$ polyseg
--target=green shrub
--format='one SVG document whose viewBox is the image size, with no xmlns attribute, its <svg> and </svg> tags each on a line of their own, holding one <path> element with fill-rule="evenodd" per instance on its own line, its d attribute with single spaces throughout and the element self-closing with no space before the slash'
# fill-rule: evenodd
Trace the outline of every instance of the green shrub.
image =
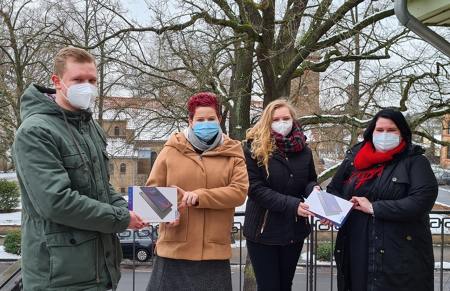
<svg viewBox="0 0 450 291">
<path fill-rule="evenodd" d="M 331 243 L 325 243 L 318 246 L 317 251 L 318 260 L 327 261 L 331 261 L 332 259 L 332 255 L 330 251 Z M 334 251 L 335 244 L 333 244 L 333 249 Z"/>
<path fill-rule="evenodd" d="M 14 211 L 14 209 L 18 207 L 20 200 L 20 189 L 18 185 L 14 182 L 7 181 L 6 179 L 0 179 L 0 213 L 5 213 Z"/>
<path fill-rule="evenodd" d="M 11 231 L 5 236 L 4 243 L 4 250 L 9 253 L 16 254 L 20 254 L 21 252 L 21 231 L 19 230 L 13 230 L 15 231 Z"/>
</svg>

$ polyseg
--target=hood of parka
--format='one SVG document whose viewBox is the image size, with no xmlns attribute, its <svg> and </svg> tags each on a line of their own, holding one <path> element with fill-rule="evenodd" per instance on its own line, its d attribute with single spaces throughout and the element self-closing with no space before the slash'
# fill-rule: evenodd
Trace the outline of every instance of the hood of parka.
<svg viewBox="0 0 450 291">
<path fill-rule="evenodd" d="M 29 117 L 35 114 L 54 115 L 64 120 L 64 114 L 68 123 L 74 124 L 78 124 L 80 120 L 87 122 L 92 119 L 92 111 L 89 109 L 77 111 L 72 111 L 64 109 L 55 102 L 48 98 L 44 93 L 53 94 L 57 93 L 55 89 L 44 87 L 34 84 L 25 91 L 25 92 L 21 98 L 20 115 L 23 122 Z"/>
</svg>

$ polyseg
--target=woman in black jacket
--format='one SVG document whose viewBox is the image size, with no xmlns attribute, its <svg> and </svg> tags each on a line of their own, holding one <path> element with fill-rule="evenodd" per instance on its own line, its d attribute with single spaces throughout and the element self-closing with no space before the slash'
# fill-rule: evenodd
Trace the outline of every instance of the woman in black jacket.
<svg viewBox="0 0 450 291">
<path fill-rule="evenodd" d="M 245 153 L 250 185 L 245 213 L 244 234 L 247 240 L 247 248 L 253 267 L 257 282 L 258 290 L 291 290 L 293 278 L 304 240 L 310 232 L 307 216 L 313 214 L 303 208 L 309 208 L 303 202 L 305 197 L 312 191 L 313 187 L 319 188 L 312 153 L 308 146 L 300 124 L 294 120 L 294 108 L 286 100 L 275 100 L 266 107 L 259 122 L 247 132 L 247 147 Z"/>
<path fill-rule="evenodd" d="M 392 109 L 384 109 L 377 113 L 364 133 L 364 141 L 348 151 L 348 155 L 327 187 L 327 191 L 355 203 L 354 209 L 338 233 L 335 250 L 335 256 L 338 272 L 338 290 L 343 291 L 351 290 L 356 291 L 389 291 L 434 290 L 434 263 L 431 234 L 429 224 L 429 213 L 435 202 L 438 192 L 437 182 L 429 162 L 423 155 L 424 150 L 420 147 L 411 144 L 412 133 L 402 113 Z"/>
</svg>

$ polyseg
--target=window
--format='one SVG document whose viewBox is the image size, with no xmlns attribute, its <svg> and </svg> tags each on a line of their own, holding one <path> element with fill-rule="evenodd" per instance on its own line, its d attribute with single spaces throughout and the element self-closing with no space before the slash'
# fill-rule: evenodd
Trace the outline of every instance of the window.
<svg viewBox="0 0 450 291">
<path fill-rule="evenodd" d="M 304 95 L 308 95 L 309 94 L 309 90 L 307 86 L 304 86 L 302 89 L 303 96 Z"/>
<path fill-rule="evenodd" d="M 125 193 L 125 188 L 123 186 L 121 189 L 121 193 Z"/>
<path fill-rule="evenodd" d="M 157 152 L 153 151 L 151 153 L 151 166 L 153 169 L 153 166 L 157 157 Z"/>
<path fill-rule="evenodd" d="M 123 162 L 120 166 L 120 172 L 121 174 L 125 174 L 126 172 L 126 164 L 124 163 Z"/>
<path fill-rule="evenodd" d="M 109 170 L 110 174 L 114 174 L 114 165 L 112 164 L 109 165 Z"/>
<path fill-rule="evenodd" d="M 447 159 L 450 159 L 450 148 L 448 145 L 447 148 Z"/>
<path fill-rule="evenodd" d="M 115 136 L 119 136 L 120 134 L 119 128 L 117 125 L 114 129 L 114 134 Z"/>
</svg>

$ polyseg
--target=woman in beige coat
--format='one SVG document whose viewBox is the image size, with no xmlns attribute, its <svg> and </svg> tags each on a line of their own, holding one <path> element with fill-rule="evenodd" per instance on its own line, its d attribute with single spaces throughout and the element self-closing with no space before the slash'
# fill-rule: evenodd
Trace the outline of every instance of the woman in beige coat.
<svg viewBox="0 0 450 291">
<path fill-rule="evenodd" d="M 173 222 L 161 224 L 156 250 L 157 256 L 147 290 L 232 290 L 230 263 L 231 254 L 230 233 L 234 215 L 234 208 L 244 204 L 248 188 L 248 180 L 244 155 L 240 143 L 223 134 L 219 126 L 221 119 L 218 101 L 213 94 L 200 93 L 190 98 L 188 102 L 189 126 L 182 132 L 173 134 L 157 158 L 146 185 L 163 187 L 178 186 L 179 217 Z"/>
</svg>

